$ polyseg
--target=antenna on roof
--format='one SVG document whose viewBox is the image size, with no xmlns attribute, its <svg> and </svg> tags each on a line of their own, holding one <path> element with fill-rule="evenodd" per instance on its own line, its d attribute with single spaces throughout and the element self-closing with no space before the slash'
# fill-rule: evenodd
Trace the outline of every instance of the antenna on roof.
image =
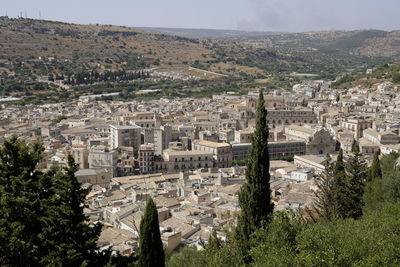
<svg viewBox="0 0 400 267">
<path fill-rule="evenodd" d="M 39 10 L 39 19 L 41 19 L 41 10 Z"/>
<path fill-rule="evenodd" d="M 27 18 L 27 11 L 25 9 L 25 18 Z"/>
</svg>

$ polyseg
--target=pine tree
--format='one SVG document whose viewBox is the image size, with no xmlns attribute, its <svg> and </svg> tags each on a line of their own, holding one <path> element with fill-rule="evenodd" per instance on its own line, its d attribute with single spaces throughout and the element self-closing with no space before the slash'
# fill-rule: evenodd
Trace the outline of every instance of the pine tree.
<svg viewBox="0 0 400 267">
<path fill-rule="evenodd" d="M 141 221 L 140 228 L 139 253 L 139 267 L 159 267 L 165 266 L 165 257 L 159 227 L 158 214 L 156 206 L 153 200 L 150 198 L 147 202 L 146 209 Z"/>
<path fill-rule="evenodd" d="M 374 154 L 373 161 L 368 171 L 367 181 L 372 181 L 376 179 L 382 179 L 382 173 L 380 161 L 379 157 L 380 153 L 380 150 L 377 150 Z"/>
<path fill-rule="evenodd" d="M 321 180 L 316 183 L 319 189 L 316 193 L 316 200 L 314 206 L 320 218 L 330 221 L 340 218 L 351 218 L 358 219 L 362 214 L 364 187 L 366 176 L 366 165 L 357 147 L 356 146 L 355 152 L 349 159 L 345 165 L 343 158 L 343 151 L 340 149 L 336 163 L 330 163 L 329 158 L 326 164 L 325 169 L 321 177 Z"/>
<path fill-rule="evenodd" d="M 359 150 L 359 144 L 354 138 L 353 140 L 351 150 L 352 153 L 355 153 L 357 150 L 359 154 L 360 151 Z"/>
<path fill-rule="evenodd" d="M 217 234 L 218 233 L 214 230 L 210 236 L 208 242 L 206 246 L 206 250 L 215 250 L 221 248 L 222 244 L 221 245 L 221 241 L 218 237 Z"/>
<path fill-rule="evenodd" d="M 87 265 L 92 266 L 101 260 L 102 255 L 97 253 L 97 242 L 101 229 L 101 225 L 96 225 L 92 226 L 88 224 L 88 219 L 82 210 L 86 207 L 84 203 L 87 195 L 90 189 L 83 189 L 74 174 L 78 170 L 78 166 L 70 154 L 68 157 L 68 167 L 64 168 L 54 168 L 47 173 L 49 178 L 54 195 L 47 203 L 45 215 L 42 220 L 44 225 L 43 230 L 40 236 L 41 242 L 41 251 L 42 257 L 40 261 L 42 265 L 73 266 Z"/>
<path fill-rule="evenodd" d="M 334 181 L 333 188 L 335 196 L 335 200 L 337 207 L 337 212 L 338 212 L 337 216 L 341 218 L 346 218 L 349 208 L 349 198 L 348 200 L 349 194 L 349 190 L 348 177 L 346 173 L 345 166 L 343 158 L 343 151 L 344 150 L 340 149 L 335 165 L 333 174 L 334 176 Z"/>
<path fill-rule="evenodd" d="M 243 254 L 244 259 L 248 262 L 250 260 L 248 256 L 249 244 L 248 240 L 251 234 L 257 229 L 263 225 L 263 223 L 268 222 L 273 211 L 273 204 L 271 200 L 268 145 L 268 139 L 269 133 L 266 121 L 267 112 L 265 107 L 262 89 L 259 94 L 259 98 L 256 115 L 256 128 L 253 137 L 252 147 L 246 170 L 246 181 L 241 188 L 239 195 L 239 204 L 241 208 L 241 212 L 238 218 L 238 222 L 236 230 L 236 238 Z"/>
<path fill-rule="evenodd" d="M 28 145 L 14 136 L 4 141 L 4 145 L 0 149 L 0 266 L 32 266 L 37 265 L 35 258 L 38 244 L 36 236 L 41 230 L 40 220 L 42 208 L 41 207 L 41 194 L 43 191 L 40 187 L 41 172 L 36 170 L 37 165 L 40 161 L 44 149 L 38 142 Z"/>
<path fill-rule="evenodd" d="M 349 180 L 348 183 L 349 193 L 348 198 L 349 200 L 347 204 L 348 208 L 347 211 L 349 212 L 344 216 L 347 218 L 351 218 L 356 219 L 362 216 L 362 210 L 364 203 L 363 199 L 364 189 L 366 179 L 367 175 L 367 166 L 361 154 L 360 155 L 359 147 L 355 146 L 353 154 L 349 159 L 347 163 L 347 171 Z"/>
<path fill-rule="evenodd" d="M 54 167 L 46 172 L 38 170 L 38 164 L 42 158 L 43 146 L 37 142 L 29 145 L 15 136 L 4 141 L 4 145 L 0 149 L 0 266 L 98 266 L 100 262 L 107 263 L 109 254 L 98 254 L 96 245 L 101 225 L 90 227 L 83 212 L 85 199 L 89 190 L 82 189 L 75 176 L 77 166 L 70 155 L 68 159 L 69 163 L 68 168 Z"/>
<path fill-rule="evenodd" d="M 365 206 L 364 210 L 369 211 L 378 210 L 381 206 L 384 201 L 384 197 L 385 193 L 382 176 L 382 172 L 381 165 L 379 157 L 380 152 L 379 150 L 374 153 L 372 165 L 368 169 L 367 178 L 363 200 L 365 202 Z"/>
<path fill-rule="evenodd" d="M 316 199 L 314 203 L 314 209 L 317 213 L 318 217 L 328 221 L 332 221 L 338 217 L 338 210 L 335 191 L 335 182 L 334 169 L 335 165 L 331 161 L 331 159 L 328 155 L 325 164 L 325 168 L 321 175 L 320 180 L 317 181 L 317 185 L 318 189 L 315 193 Z M 313 216 L 311 212 L 311 218 Z"/>
</svg>

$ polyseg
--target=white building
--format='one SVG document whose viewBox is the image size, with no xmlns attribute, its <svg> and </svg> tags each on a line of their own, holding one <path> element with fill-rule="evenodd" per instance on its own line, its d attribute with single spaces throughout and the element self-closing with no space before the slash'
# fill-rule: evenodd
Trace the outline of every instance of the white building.
<svg viewBox="0 0 400 267">
<path fill-rule="evenodd" d="M 142 128 L 136 125 L 128 126 L 122 126 L 110 125 L 109 145 L 111 149 L 115 149 L 119 147 L 133 147 L 134 151 L 138 151 L 141 144 L 141 132 Z"/>
</svg>

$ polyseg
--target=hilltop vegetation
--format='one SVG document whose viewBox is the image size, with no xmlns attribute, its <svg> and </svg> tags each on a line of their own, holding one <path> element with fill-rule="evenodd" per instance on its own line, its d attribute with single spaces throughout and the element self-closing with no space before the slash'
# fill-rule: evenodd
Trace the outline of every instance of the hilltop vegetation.
<svg viewBox="0 0 400 267">
<path fill-rule="evenodd" d="M 355 75 L 345 75 L 341 77 L 335 82 L 332 85 L 333 88 L 337 88 L 341 89 L 354 87 L 360 85 L 367 88 L 370 88 L 379 83 L 386 81 L 390 81 L 396 84 L 400 84 L 400 64 L 396 63 L 391 65 L 385 64 L 376 68 L 371 70 L 371 73 L 363 73 Z"/>
</svg>

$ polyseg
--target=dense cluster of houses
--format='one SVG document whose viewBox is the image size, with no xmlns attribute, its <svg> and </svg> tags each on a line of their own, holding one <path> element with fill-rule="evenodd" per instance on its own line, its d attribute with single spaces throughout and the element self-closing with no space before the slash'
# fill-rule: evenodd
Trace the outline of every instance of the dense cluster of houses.
<svg viewBox="0 0 400 267">
<path fill-rule="evenodd" d="M 45 150 L 41 168 L 48 168 L 54 164 L 65 165 L 67 155 L 72 154 L 81 169 L 75 174 L 84 187 L 92 186 L 85 211 L 92 223 L 102 222 L 104 226 L 99 241 L 102 249 L 111 248 L 124 254 L 131 254 L 137 247 L 138 231 L 146 200 L 152 197 L 157 203 L 162 239 L 166 246 L 171 249 L 184 245 L 202 248 L 214 229 L 221 238 L 235 223 L 235 216 L 240 210 L 238 203 L 238 192 L 245 179 L 245 167 L 239 166 L 250 155 L 258 97 L 256 93 L 241 96 L 232 94 L 215 95 L 212 99 L 162 99 L 145 102 L 134 101 L 128 102 L 99 101 L 91 98 L 83 98 L 66 103 L 22 106 L 4 106 L 0 113 L 0 138 L 3 139 L 15 134 L 28 141 L 38 138 L 43 141 Z M 368 162 L 372 154 L 378 149 L 384 154 L 400 150 L 400 97 L 398 86 L 388 82 L 369 88 L 358 87 L 345 90 L 332 90 L 327 81 L 312 81 L 294 86 L 291 92 L 276 91 L 264 95 L 268 113 L 270 166 L 272 195 L 277 209 L 301 209 L 312 205 L 316 188 L 315 181 L 324 169 L 327 155 L 334 159 L 340 147 L 348 154 L 355 140 Z"/>
</svg>

